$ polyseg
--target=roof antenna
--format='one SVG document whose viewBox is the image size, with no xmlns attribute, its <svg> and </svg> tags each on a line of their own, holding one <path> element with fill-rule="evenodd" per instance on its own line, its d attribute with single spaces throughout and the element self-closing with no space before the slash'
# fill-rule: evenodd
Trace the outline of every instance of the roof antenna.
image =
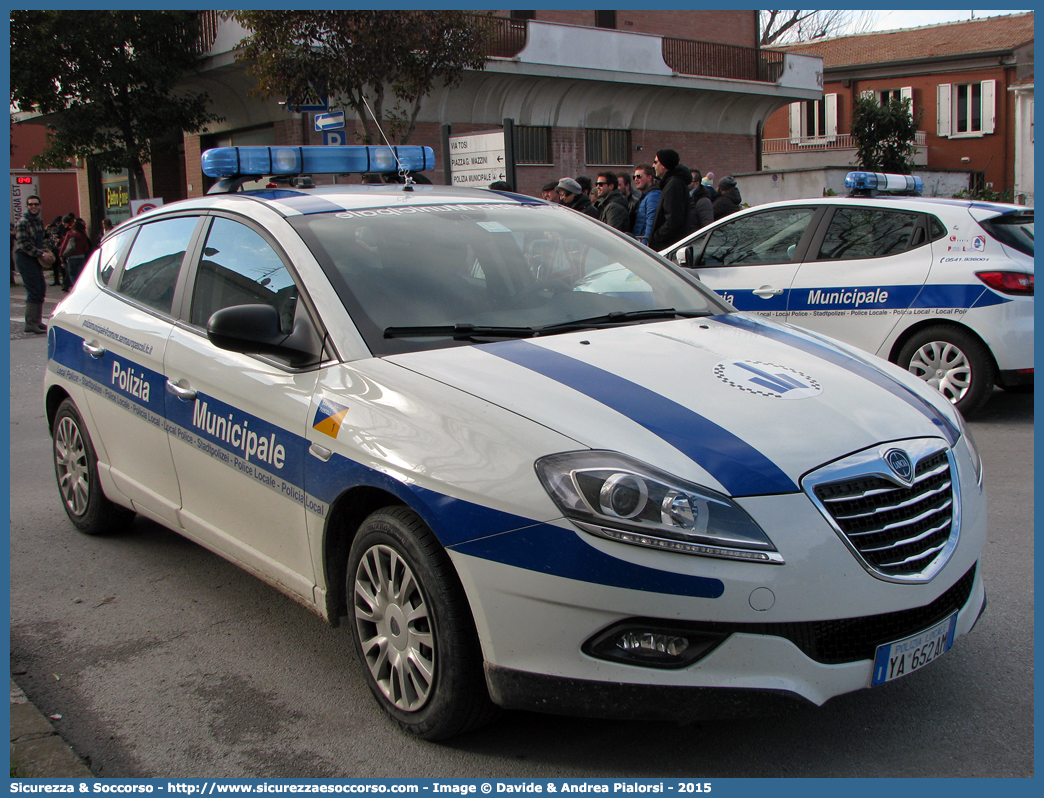
<svg viewBox="0 0 1044 798">
<path fill-rule="evenodd" d="M 404 181 L 403 191 L 413 191 L 414 181 L 409 175 L 409 171 L 401 164 L 394 149 L 388 140 L 382 128 L 364 95 L 360 95 L 363 102 L 367 110 L 370 114 L 381 135 L 392 154 L 398 167 L 398 174 Z"/>
</svg>

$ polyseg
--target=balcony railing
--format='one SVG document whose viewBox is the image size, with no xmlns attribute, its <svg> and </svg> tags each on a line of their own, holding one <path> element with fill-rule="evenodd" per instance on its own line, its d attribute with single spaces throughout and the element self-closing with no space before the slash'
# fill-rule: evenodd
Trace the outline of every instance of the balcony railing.
<svg viewBox="0 0 1044 798">
<path fill-rule="evenodd" d="M 212 48 L 216 40 L 218 26 L 220 21 L 220 12 L 213 10 L 197 11 L 200 28 L 199 35 L 196 43 L 195 50 L 199 55 L 206 55 Z"/>
<path fill-rule="evenodd" d="M 849 149 L 856 149 L 858 145 L 851 133 L 820 137 L 784 138 L 762 139 L 762 154 L 797 153 Z M 916 131 L 914 143 L 915 147 L 922 148 L 926 146 L 926 131 Z"/>
<path fill-rule="evenodd" d="M 782 73 L 786 53 L 733 45 L 664 37 L 662 43 L 664 62 L 678 74 L 775 83 Z"/>
<path fill-rule="evenodd" d="M 496 17 L 487 18 L 491 26 L 491 30 L 488 48 L 488 57 L 512 58 L 518 55 L 526 45 L 528 28 L 525 20 L 520 20 Z"/>
</svg>

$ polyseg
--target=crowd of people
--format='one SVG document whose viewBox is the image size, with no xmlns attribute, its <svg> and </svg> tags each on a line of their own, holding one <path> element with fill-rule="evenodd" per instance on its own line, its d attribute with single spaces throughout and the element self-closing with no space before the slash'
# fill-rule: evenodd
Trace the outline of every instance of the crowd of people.
<svg viewBox="0 0 1044 798">
<path fill-rule="evenodd" d="M 19 274 L 27 293 L 24 331 L 31 333 L 45 333 L 47 328 L 42 319 L 42 310 L 47 288 L 47 271 L 51 272 L 53 279 L 51 286 L 61 286 L 64 293 L 72 287 L 94 245 L 88 235 L 85 221 L 72 213 L 55 217 L 51 224 L 45 225 L 42 217 L 40 198 L 34 195 L 27 198 L 25 211 L 16 224 L 12 224 L 12 261 L 11 284 L 15 285 L 15 272 Z"/>
<path fill-rule="evenodd" d="M 544 184 L 540 194 L 545 200 L 562 204 L 628 234 L 655 250 L 663 250 L 691 233 L 741 208 L 742 200 L 736 179 L 730 175 L 722 177 L 715 188 L 713 171 L 703 175 L 699 170 L 686 167 L 675 150 L 667 148 L 658 151 L 651 164 L 638 164 L 632 174 L 604 170 L 597 173 L 594 184 L 588 176 L 566 177 Z"/>
</svg>

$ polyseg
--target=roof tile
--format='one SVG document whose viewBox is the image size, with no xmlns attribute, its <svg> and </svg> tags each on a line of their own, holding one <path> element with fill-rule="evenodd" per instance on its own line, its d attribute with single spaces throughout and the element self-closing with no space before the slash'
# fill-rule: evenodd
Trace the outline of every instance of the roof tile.
<svg viewBox="0 0 1044 798">
<path fill-rule="evenodd" d="M 990 17 L 953 23 L 946 23 L 920 27 L 838 37 L 801 43 L 781 48 L 791 52 L 822 56 L 824 60 L 824 68 L 830 68 L 879 64 L 928 58 L 962 56 L 1013 49 L 1034 39 L 1034 13 L 1029 12 L 1015 15 Z"/>
</svg>

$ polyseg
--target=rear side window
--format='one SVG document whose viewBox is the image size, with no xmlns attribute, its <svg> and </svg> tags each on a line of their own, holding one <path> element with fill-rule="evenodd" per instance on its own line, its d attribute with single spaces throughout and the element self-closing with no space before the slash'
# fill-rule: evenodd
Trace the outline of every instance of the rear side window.
<svg viewBox="0 0 1044 798">
<path fill-rule="evenodd" d="M 908 249 L 920 214 L 899 211 L 843 206 L 836 209 L 826 233 L 818 255 L 819 260 L 838 260 L 880 258 L 900 253 Z M 925 243 L 923 232 L 920 243 Z"/>
<path fill-rule="evenodd" d="M 290 273 L 277 253 L 258 233 L 243 224 L 223 218 L 216 218 L 207 236 L 197 273 L 191 306 L 190 323 L 205 328 L 211 315 L 218 310 L 232 306 L 248 304 L 269 304 L 279 311 L 283 333 L 289 334 L 293 329 L 298 293 L 297 287 Z"/>
<path fill-rule="evenodd" d="M 1012 213 L 987 220 L 979 223 L 989 234 L 1003 244 L 1032 257 L 1034 256 L 1034 222 L 1032 213 Z"/>
<path fill-rule="evenodd" d="M 170 314 L 175 290 L 186 252 L 198 220 L 194 217 L 180 217 L 142 225 L 139 229 L 121 274 L 117 292 L 125 296 L 166 314 Z"/>
<path fill-rule="evenodd" d="M 736 220 L 719 226 L 711 232 L 699 266 L 704 267 L 752 265 L 792 262 L 797 247 L 814 214 L 814 208 L 787 208 L 746 215 Z M 694 242 L 694 249 L 698 251 L 700 243 Z"/>
</svg>

